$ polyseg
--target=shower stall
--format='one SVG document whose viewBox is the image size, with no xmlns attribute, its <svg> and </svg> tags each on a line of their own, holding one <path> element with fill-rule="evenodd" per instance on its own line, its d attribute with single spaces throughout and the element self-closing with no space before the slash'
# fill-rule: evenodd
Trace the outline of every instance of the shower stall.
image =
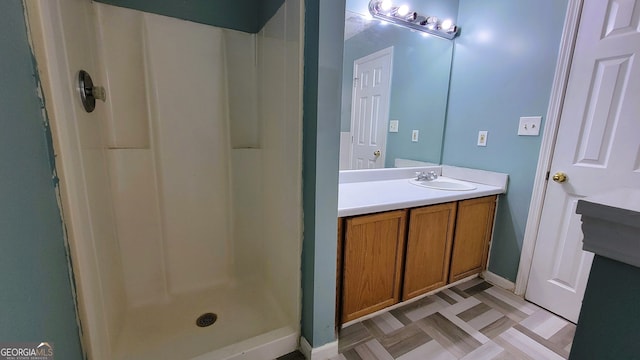
<svg viewBox="0 0 640 360">
<path fill-rule="evenodd" d="M 66 228 L 83 345 L 89 359 L 271 359 L 296 349 L 299 337 L 301 240 L 302 236 L 301 164 L 302 20 L 304 9 L 300 1 L 288 0 L 256 35 L 84 0 L 34 0 L 25 2 L 28 22 L 53 137 L 61 207 Z M 106 102 L 97 101 L 96 110 L 88 114 L 82 107 L 78 93 L 77 77 L 80 69 L 92 74 L 94 84 L 105 87 Z"/>
</svg>

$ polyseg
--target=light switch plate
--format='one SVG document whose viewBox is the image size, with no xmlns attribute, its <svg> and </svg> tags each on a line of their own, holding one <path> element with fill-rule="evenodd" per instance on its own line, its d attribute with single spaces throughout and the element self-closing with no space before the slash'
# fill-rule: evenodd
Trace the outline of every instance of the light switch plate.
<svg viewBox="0 0 640 360">
<path fill-rule="evenodd" d="M 477 146 L 487 146 L 487 141 L 488 131 L 479 131 L 478 136 Z"/>
<path fill-rule="evenodd" d="M 520 117 L 519 125 L 518 130 L 518 135 L 523 136 L 538 136 L 539 134 L 541 123 L 541 116 L 537 116 L 533 117 Z"/>
<path fill-rule="evenodd" d="M 399 128 L 399 121 L 397 120 L 390 120 L 389 123 L 389 132 L 393 132 L 397 133 Z"/>
<path fill-rule="evenodd" d="M 412 133 L 411 141 L 414 142 L 418 142 L 419 135 L 419 131 L 417 130 L 413 130 Z"/>
</svg>

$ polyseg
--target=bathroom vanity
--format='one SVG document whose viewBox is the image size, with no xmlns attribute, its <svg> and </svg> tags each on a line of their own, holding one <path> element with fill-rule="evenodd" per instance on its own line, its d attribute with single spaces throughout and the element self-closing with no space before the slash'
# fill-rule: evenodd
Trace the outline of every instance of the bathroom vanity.
<svg viewBox="0 0 640 360">
<path fill-rule="evenodd" d="M 507 175 L 477 170 L 443 166 L 421 168 L 368 170 L 354 172 L 348 171 L 340 173 L 338 221 L 337 323 L 342 324 L 391 306 L 431 292 L 483 271 L 486 266 L 498 194 L 506 192 Z M 415 173 L 433 172 L 439 177 L 424 184 L 417 183 Z M 464 190 L 442 190 L 452 187 Z"/>
</svg>

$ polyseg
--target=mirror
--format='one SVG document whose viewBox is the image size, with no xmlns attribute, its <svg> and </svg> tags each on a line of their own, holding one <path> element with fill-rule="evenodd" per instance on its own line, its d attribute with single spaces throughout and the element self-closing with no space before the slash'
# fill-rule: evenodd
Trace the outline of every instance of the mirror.
<svg viewBox="0 0 640 360">
<path fill-rule="evenodd" d="M 376 20 L 364 15 L 347 10 L 345 18 L 345 40 L 344 45 L 340 153 L 340 169 L 394 167 L 397 159 L 404 159 L 439 164 L 441 160 L 442 145 L 454 42 Z M 366 93 L 370 81 L 383 87 L 379 94 Z M 389 85 L 385 81 L 385 65 L 390 68 Z M 391 120 L 397 120 L 397 131 L 389 126 Z M 371 129 L 371 123 L 382 122 L 377 128 Z M 378 134 L 376 138 L 368 139 L 369 134 Z M 391 64 L 387 64 L 389 51 L 391 54 Z M 385 108 L 385 95 L 388 99 L 388 108 Z M 358 70 L 354 77 L 354 65 Z M 373 68 L 380 72 L 374 75 Z"/>
</svg>

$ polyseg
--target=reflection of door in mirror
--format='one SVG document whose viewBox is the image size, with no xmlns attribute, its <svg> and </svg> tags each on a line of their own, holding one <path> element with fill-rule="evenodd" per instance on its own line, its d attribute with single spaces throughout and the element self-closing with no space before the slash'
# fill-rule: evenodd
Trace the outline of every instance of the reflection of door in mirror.
<svg viewBox="0 0 640 360">
<path fill-rule="evenodd" d="M 343 59 L 340 142 L 340 170 L 359 168 L 352 166 L 352 149 L 353 111 L 358 103 L 354 98 L 354 78 L 360 78 L 354 71 L 354 62 L 393 46 L 392 73 L 387 111 L 388 115 L 383 119 L 387 127 L 376 134 L 383 137 L 385 150 L 380 149 L 380 156 L 375 163 L 376 167 L 413 166 L 426 163 L 440 163 L 443 140 L 453 48 L 453 42 L 448 40 L 425 35 L 399 26 L 390 26 L 352 11 L 345 11 L 345 37 Z M 364 154 L 362 168 L 368 168 L 367 160 L 373 159 L 376 149 L 367 149 Z M 442 11 L 455 19 L 456 12 L 452 11 Z M 347 0 L 347 10 L 350 3 L 356 8 L 355 0 Z M 413 136 L 414 132 L 419 134 L 419 138 Z M 433 0 L 443 4 L 443 0 Z M 422 0 L 421 4 L 431 3 Z M 428 12 L 427 8 L 420 11 Z M 397 121 L 392 124 L 391 119 Z"/>
<path fill-rule="evenodd" d="M 386 148 L 386 130 L 388 121 L 390 94 L 391 74 L 393 55 L 393 47 L 389 47 L 354 61 L 354 81 L 351 111 L 351 134 L 350 169 L 367 169 L 384 167 Z"/>
</svg>

